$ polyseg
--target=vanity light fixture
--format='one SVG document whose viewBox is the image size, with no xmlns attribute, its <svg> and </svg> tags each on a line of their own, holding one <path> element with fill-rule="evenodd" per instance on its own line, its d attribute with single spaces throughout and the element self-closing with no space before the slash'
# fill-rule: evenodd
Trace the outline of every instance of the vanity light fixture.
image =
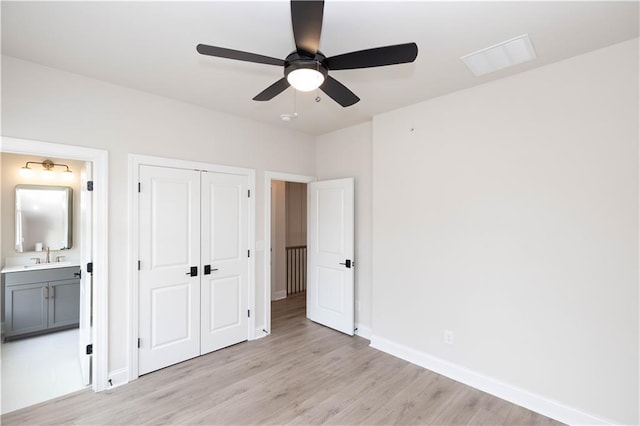
<svg viewBox="0 0 640 426">
<path fill-rule="evenodd" d="M 69 181 L 73 179 L 73 173 L 66 164 L 61 164 L 53 163 L 53 161 L 47 159 L 42 162 L 28 161 L 24 166 L 20 168 L 20 175 L 25 178 L 29 178 L 33 176 L 33 170 L 28 166 L 31 164 L 38 164 L 43 166 L 42 177 L 46 179 L 52 179 L 55 175 L 53 170 L 55 166 L 65 167 L 67 169 L 62 172 L 62 176 L 65 180 Z"/>
</svg>

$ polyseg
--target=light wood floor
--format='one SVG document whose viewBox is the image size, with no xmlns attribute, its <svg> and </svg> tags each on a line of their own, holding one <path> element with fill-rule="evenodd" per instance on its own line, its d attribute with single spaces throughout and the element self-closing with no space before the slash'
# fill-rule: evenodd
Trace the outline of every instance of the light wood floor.
<svg viewBox="0 0 640 426">
<path fill-rule="evenodd" d="M 2 424 L 284 424 L 448 424 L 535 425 L 558 424 L 549 419 L 369 347 L 367 340 L 357 337 L 349 337 L 305 319 L 304 294 L 273 303 L 272 335 L 255 341 L 242 343 L 144 376 L 129 384 L 97 394 L 86 390 L 1 416 Z"/>
</svg>

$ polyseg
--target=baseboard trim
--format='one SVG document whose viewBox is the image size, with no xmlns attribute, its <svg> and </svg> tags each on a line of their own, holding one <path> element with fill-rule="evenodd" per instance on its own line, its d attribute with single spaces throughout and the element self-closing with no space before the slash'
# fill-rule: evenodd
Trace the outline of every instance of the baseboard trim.
<svg viewBox="0 0 640 426">
<path fill-rule="evenodd" d="M 601 425 L 620 424 L 620 422 L 604 419 L 568 406 L 558 402 L 479 373 L 450 362 L 413 349 L 409 347 L 375 335 L 371 335 L 371 347 L 382 351 L 472 387 L 561 422 L 571 425 Z"/>
<path fill-rule="evenodd" d="M 272 293 L 272 301 L 276 301 L 284 299 L 287 297 L 287 293 L 286 290 L 281 290 L 283 291 L 279 291 Z"/>
<path fill-rule="evenodd" d="M 372 331 L 370 327 L 360 324 L 356 324 L 356 327 L 355 334 L 359 336 L 368 340 L 371 340 L 372 335 Z"/>
<path fill-rule="evenodd" d="M 111 389 L 129 383 L 128 371 L 127 367 L 122 369 L 114 370 L 108 374 L 108 388 L 106 389 Z"/>
</svg>

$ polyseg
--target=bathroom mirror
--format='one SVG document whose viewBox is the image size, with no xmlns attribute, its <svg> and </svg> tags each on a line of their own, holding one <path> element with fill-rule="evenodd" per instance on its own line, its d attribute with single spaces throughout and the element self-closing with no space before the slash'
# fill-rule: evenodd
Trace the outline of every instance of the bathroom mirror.
<svg viewBox="0 0 640 426">
<path fill-rule="evenodd" d="M 24 252 L 45 250 L 48 246 L 51 250 L 60 250 L 72 248 L 72 197 L 73 191 L 71 187 L 38 185 L 17 185 L 15 189 L 15 213 L 16 217 L 15 248 L 16 252 Z"/>
</svg>

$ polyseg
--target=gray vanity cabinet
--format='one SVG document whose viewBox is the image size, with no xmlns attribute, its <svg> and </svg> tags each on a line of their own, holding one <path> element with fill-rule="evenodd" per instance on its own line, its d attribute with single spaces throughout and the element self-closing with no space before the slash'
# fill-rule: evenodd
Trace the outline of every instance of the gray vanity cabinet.
<svg viewBox="0 0 640 426">
<path fill-rule="evenodd" d="M 48 328 L 54 328 L 73 325 L 77 325 L 79 321 L 79 309 L 80 283 L 78 279 L 73 280 L 68 280 L 49 282 L 49 292 L 48 323 Z"/>
<path fill-rule="evenodd" d="M 25 335 L 38 334 L 77 326 L 79 322 L 79 300 L 80 292 L 79 267 L 60 268 L 4 273 L 5 285 L 5 338 L 9 339 Z"/>
<path fill-rule="evenodd" d="M 5 291 L 5 311 L 6 319 L 5 326 L 6 328 L 5 333 L 6 337 L 45 330 L 48 328 L 48 301 L 45 297 L 48 286 L 48 283 L 35 283 L 12 286 L 7 285 Z"/>
</svg>

